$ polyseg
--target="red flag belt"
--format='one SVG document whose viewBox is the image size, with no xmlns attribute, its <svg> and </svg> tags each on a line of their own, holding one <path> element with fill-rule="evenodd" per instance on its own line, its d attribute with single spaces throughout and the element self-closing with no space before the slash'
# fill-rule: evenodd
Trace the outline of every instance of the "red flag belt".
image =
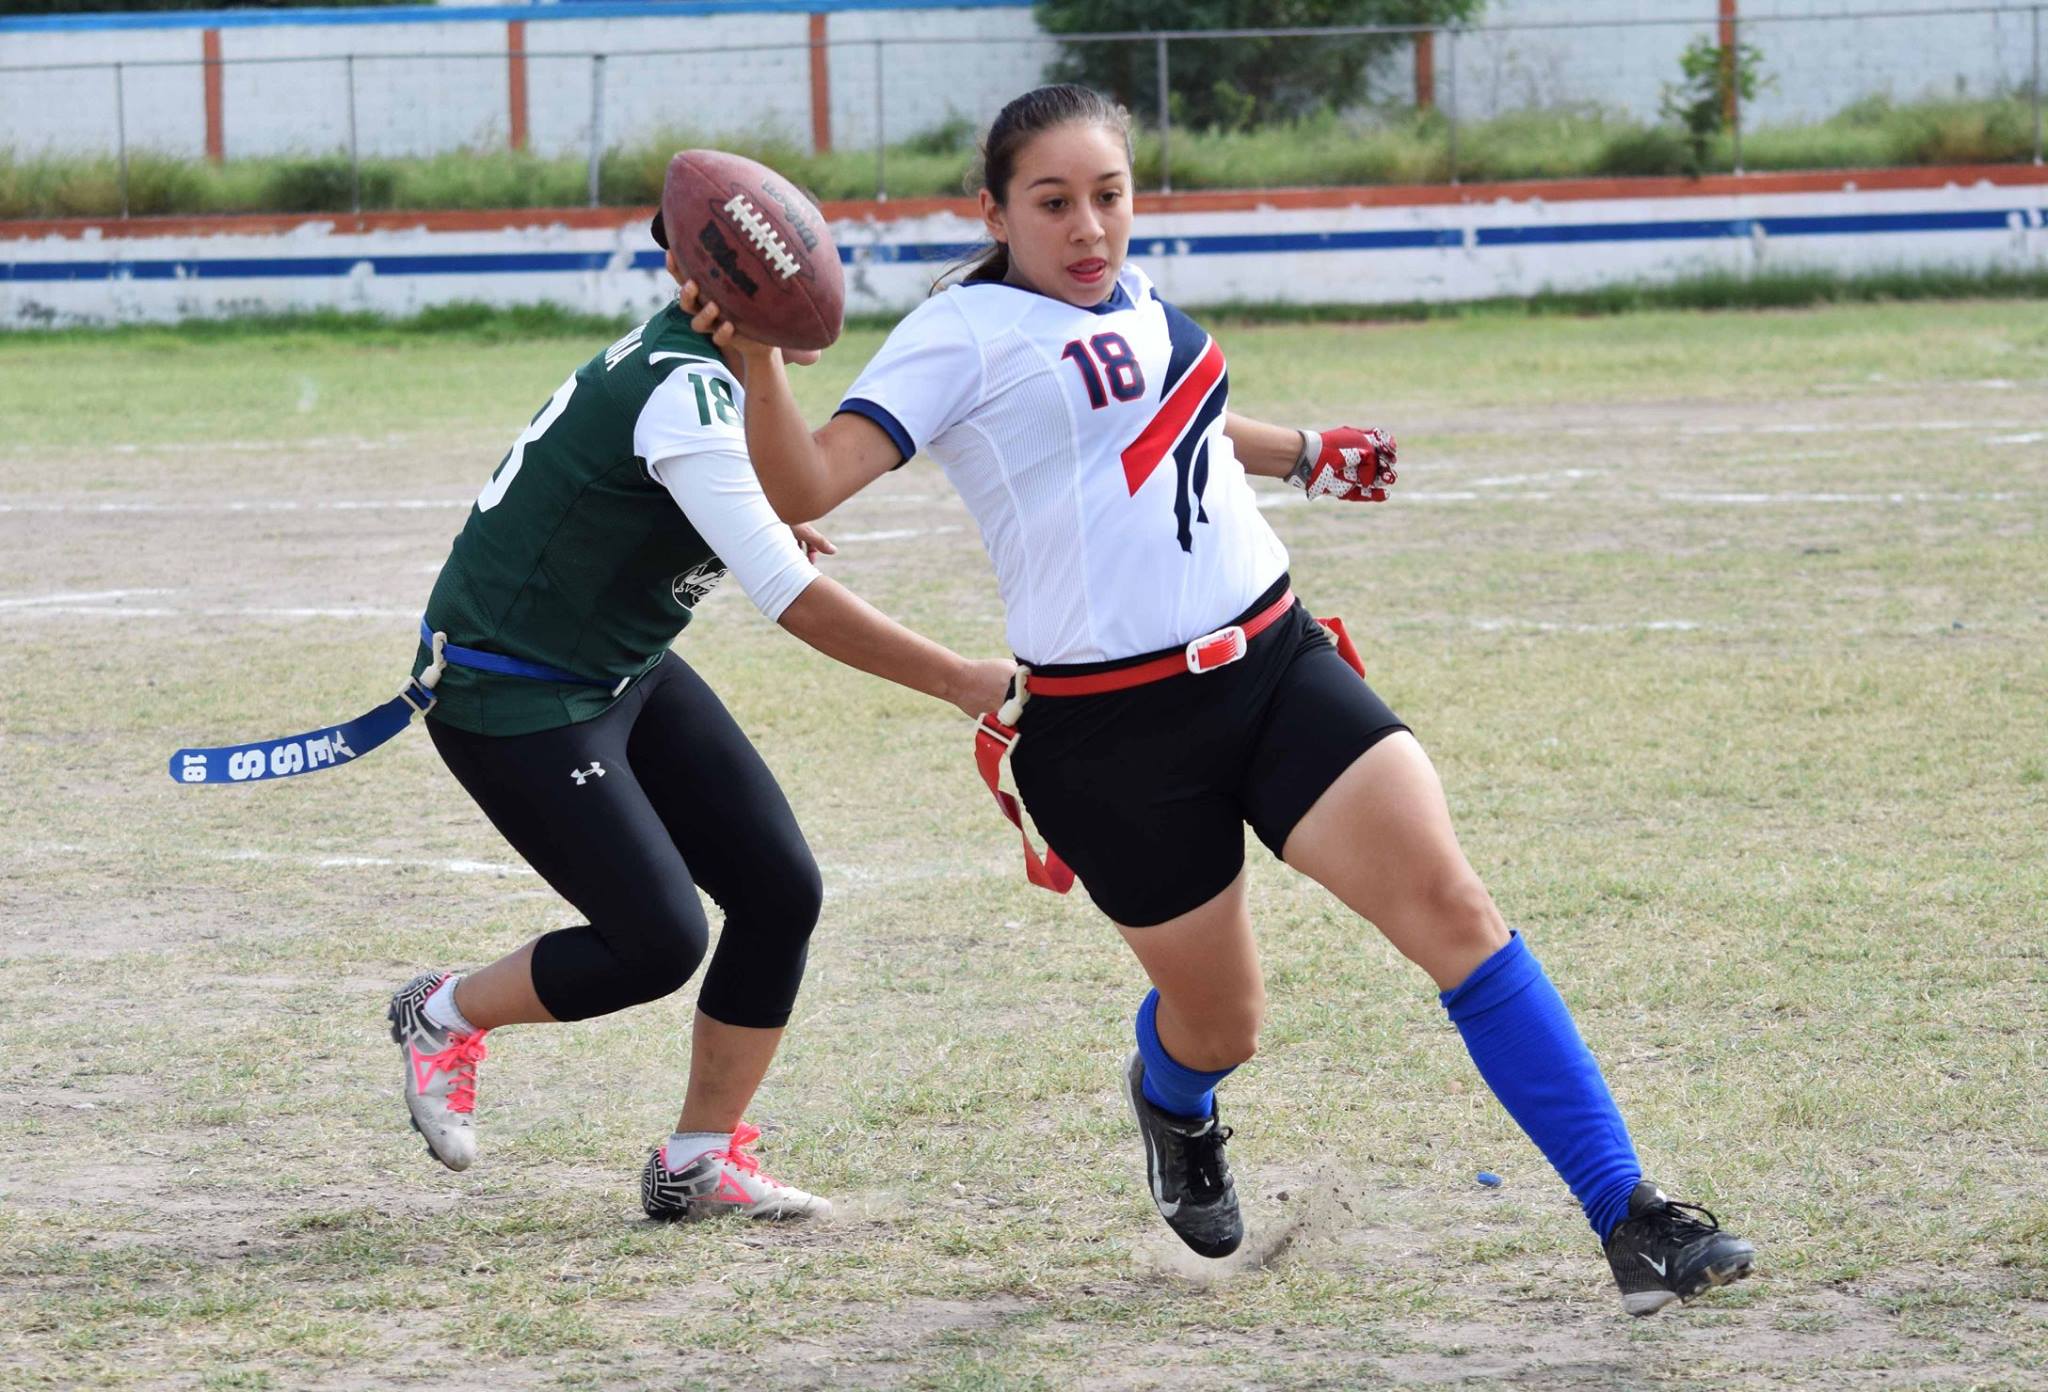
<svg viewBox="0 0 2048 1392">
<path fill-rule="evenodd" d="M 1021 737 L 1014 725 L 999 717 L 1007 714 L 1014 723 L 1029 697 L 1091 695 L 1123 690 L 1176 676 L 1210 672 L 1242 659 L 1251 640 L 1288 612 L 1296 601 L 1290 590 L 1240 625 L 1231 625 L 1190 642 L 1183 651 L 1133 665 L 1085 675 L 1043 675 L 1026 671 L 1021 678 L 1021 692 L 997 713 L 985 713 L 978 719 L 975 737 L 975 763 L 1005 817 L 1020 830 L 1028 882 L 1058 893 L 1067 894 L 1075 881 L 1074 873 L 1049 846 L 1041 858 L 1024 826 L 1022 805 L 1017 795 L 1002 788 L 1003 766 Z M 1319 619 L 1345 661 L 1363 678 L 1363 664 L 1340 618 Z"/>
</svg>

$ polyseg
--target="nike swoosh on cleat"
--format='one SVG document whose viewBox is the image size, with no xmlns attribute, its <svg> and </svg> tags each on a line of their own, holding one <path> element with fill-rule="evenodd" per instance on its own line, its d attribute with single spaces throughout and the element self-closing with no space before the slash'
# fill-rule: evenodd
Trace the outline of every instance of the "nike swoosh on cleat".
<svg viewBox="0 0 2048 1392">
<path fill-rule="evenodd" d="M 1641 1253 L 1640 1257 L 1645 1263 L 1653 1268 L 1661 1277 L 1665 1277 L 1667 1273 L 1667 1262 L 1655 1260 L 1646 1253 Z"/>
</svg>

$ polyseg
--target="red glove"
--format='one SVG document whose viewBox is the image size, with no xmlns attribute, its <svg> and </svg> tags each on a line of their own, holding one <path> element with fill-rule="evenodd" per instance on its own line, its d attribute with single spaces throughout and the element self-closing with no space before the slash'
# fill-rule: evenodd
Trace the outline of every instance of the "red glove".
<svg viewBox="0 0 2048 1392">
<path fill-rule="evenodd" d="M 1304 431 L 1304 450 L 1288 481 L 1303 489 L 1311 500 L 1325 495 L 1348 501 L 1384 502 L 1387 498 L 1386 487 L 1396 482 L 1396 441 L 1381 429 L 1361 429 L 1345 426 L 1322 432 Z"/>
</svg>

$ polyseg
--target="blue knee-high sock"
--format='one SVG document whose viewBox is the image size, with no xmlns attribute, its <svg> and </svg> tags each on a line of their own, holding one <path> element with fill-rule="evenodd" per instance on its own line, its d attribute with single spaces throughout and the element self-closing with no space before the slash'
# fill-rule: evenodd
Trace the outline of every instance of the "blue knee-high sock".
<svg viewBox="0 0 2048 1392">
<path fill-rule="evenodd" d="M 1160 993 L 1155 989 L 1148 994 L 1137 1012 L 1136 1039 L 1144 1067 L 1141 1091 L 1154 1106 L 1171 1115 L 1187 1118 L 1208 1118 L 1214 1110 L 1214 1088 L 1234 1070 L 1230 1068 L 1209 1072 L 1189 1068 L 1171 1057 L 1158 1036 L 1155 1019 Z"/>
<path fill-rule="evenodd" d="M 1641 1168 L 1625 1125 L 1596 1062 L 1575 1027 L 1567 1007 L 1519 933 L 1440 999 L 1490 1089 L 1567 1183 L 1603 1243 L 1626 1214 L 1628 1198 L 1641 1177 Z"/>
</svg>

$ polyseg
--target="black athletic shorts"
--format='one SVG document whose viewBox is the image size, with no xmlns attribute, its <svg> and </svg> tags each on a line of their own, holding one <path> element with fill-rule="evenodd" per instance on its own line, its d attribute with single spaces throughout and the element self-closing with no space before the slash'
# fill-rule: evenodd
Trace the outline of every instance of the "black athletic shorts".
<svg viewBox="0 0 2048 1392">
<path fill-rule="evenodd" d="M 1325 631 L 1298 601 L 1289 612 L 1253 639 L 1243 660 L 1208 673 L 1180 675 L 1116 692 L 1084 696 L 1036 696 L 1026 705 L 1012 762 L 1017 788 L 1038 829 L 1112 921 L 1127 928 L 1155 925 L 1201 906 L 1230 885 L 1243 866 L 1245 823 L 1277 857 L 1296 824 L 1335 780 L 1381 738 L 1407 728 L 1340 655 Z M 1044 667 L 1045 675 L 1078 675 L 1123 667 L 1179 651 L 1169 650 L 1110 663 Z M 1257 614 L 1288 588 L 1285 575 L 1235 622 Z"/>
</svg>

